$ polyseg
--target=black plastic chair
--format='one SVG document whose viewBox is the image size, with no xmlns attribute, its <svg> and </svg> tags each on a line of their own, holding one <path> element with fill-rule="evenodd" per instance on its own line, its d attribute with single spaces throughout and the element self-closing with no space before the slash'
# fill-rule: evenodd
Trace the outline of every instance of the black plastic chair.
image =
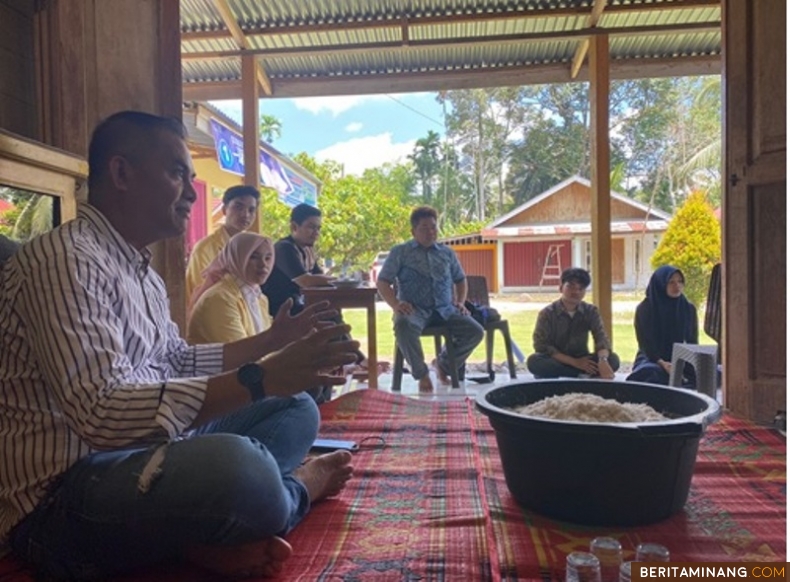
<svg viewBox="0 0 790 582">
<path fill-rule="evenodd" d="M 460 380 L 464 380 L 464 370 L 459 371 L 459 367 L 457 364 L 449 327 L 443 326 L 429 326 L 422 330 L 421 336 L 426 337 L 433 336 L 437 360 L 441 351 L 442 343 L 442 339 L 444 339 L 447 351 L 447 358 L 451 368 L 450 372 L 451 384 L 454 389 L 460 387 Z M 402 380 L 404 364 L 404 357 L 396 341 L 393 369 L 393 374 L 392 391 L 400 391 Z"/>
<path fill-rule="evenodd" d="M 504 340 L 510 378 L 514 379 L 517 377 L 513 353 L 512 341 L 507 320 L 503 319 L 486 322 L 483 326 L 486 332 L 486 359 L 487 371 L 492 382 L 495 376 L 493 368 L 493 351 L 494 335 L 495 331 L 500 331 Z M 486 307 L 490 307 L 487 279 L 483 276 L 467 276 L 467 277 L 467 300 L 480 306 Z"/>
<path fill-rule="evenodd" d="M 721 361 L 720 356 L 720 346 L 722 330 L 722 293 L 721 270 L 721 264 L 717 263 L 713 268 L 711 274 L 706 303 L 703 328 L 706 334 L 717 342 L 719 346 L 719 355 L 718 360 Z"/>
</svg>

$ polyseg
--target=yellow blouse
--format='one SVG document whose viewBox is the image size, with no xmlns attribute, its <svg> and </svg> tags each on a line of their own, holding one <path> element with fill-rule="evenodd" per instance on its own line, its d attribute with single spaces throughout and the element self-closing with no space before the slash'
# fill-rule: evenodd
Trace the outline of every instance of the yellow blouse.
<svg viewBox="0 0 790 582">
<path fill-rule="evenodd" d="M 190 255 L 186 275 L 186 299 L 189 304 L 193 293 L 203 282 L 203 272 L 226 245 L 230 238 L 226 229 L 221 225 L 216 231 L 197 242 Z"/>
<path fill-rule="evenodd" d="M 253 336 L 256 332 L 252 315 L 240 288 L 232 275 L 225 275 L 222 279 L 202 294 L 194 307 L 188 323 L 187 339 L 190 344 L 227 343 Z M 268 298 L 262 294 L 258 299 L 262 317 L 264 331 L 272 325 L 272 318 L 269 314 Z"/>
</svg>

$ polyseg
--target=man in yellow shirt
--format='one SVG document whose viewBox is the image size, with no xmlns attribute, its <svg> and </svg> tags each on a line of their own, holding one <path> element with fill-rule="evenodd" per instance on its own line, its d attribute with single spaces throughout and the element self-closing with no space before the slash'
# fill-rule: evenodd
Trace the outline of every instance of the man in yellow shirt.
<svg viewBox="0 0 790 582">
<path fill-rule="evenodd" d="M 227 189 L 223 195 L 223 213 L 225 217 L 225 223 L 214 232 L 197 242 L 189 258 L 186 276 L 186 295 L 188 302 L 195 290 L 203 283 L 203 272 L 226 245 L 231 236 L 246 230 L 252 225 L 259 205 L 260 193 L 255 187 L 243 185 L 237 185 Z"/>
</svg>

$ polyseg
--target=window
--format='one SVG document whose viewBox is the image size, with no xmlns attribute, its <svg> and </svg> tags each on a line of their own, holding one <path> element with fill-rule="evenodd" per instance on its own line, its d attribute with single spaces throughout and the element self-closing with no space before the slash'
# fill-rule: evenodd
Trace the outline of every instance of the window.
<svg viewBox="0 0 790 582">
<path fill-rule="evenodd" d="M 14 241 L 23 243 L 47 231 L 60 224 L 60 206 L 58 198 L 16 188 L 0 185 L 0 234 Z"/>
<path fill-rule="evenodd" d="M 584 259 L 585 268 L 589 273 L 591 270 L 592 257 L 591 244 L 591 240 L 585 240 L 585 244 Z"/>
<path fill-rule="evenodd" d="M 0 130 L 0 234 L 19 242 L 24 242 L 58 225 L 63 221 L 72 219 L 76 214 L 77 193 L 87 176 L 87 163 L 81 158 Z"/>
</svg>

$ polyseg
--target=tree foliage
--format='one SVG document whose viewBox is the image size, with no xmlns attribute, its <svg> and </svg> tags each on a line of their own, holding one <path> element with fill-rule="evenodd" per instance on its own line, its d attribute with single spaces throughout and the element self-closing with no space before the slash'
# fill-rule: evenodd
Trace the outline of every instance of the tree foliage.
<svg viewBox="0 0 790 582">
<path fill-rule="evenodd" d="M 442 236 L 468 233 L 474 225 L 483 225 L 574 175 L 590 176 L 590 119 L 589 84 L 577 83 L 445 91 L 436 94 L 445 114 L 445 136 L 433 130 L 417 140 L 407 162 L 367 171 L 362 177 L 344 176 L 339 165 L 331 162 L 318 163 L 306 156 L 299 161 L 324 181 L 321 204 L 328 216 L 321 246 L 324 255 L 361 266 L 378 252 L 408 237 L 407 213 L 416 204 L 428 204 L 437 209 Z M 610 96 L 611 188 L 657 209 L 675 213 L 694 189 L 704 191 L 710 204 L 720 204 L 721 123 L 720 80 L 719 76 L 621 80 L 612 82 Z M 355 245 L 349 232 L 361 221 L 374 227 L 361 229 L 365 240 Z"/>
<path fill-rule="evenodd" d="M 699 305 L 705 298 L 712 267 L 721 260 L 721 227 L 703 192 L 697 191 L 690 195 L 671 221 L 668 228 L 651 259 L 651 266 L 655 269 L 662 265 L 672 265 L 683 271 L 686 283 L 685 294 L 692 303 Z"/>
<path fill-rule="evenodd" d="M 274 116 L 261 113 L 259 127 L 260 136 L 268 143 L 272 143 L 282 135 L 282 124 L 280 120 Z"/>
<path fill-rule="evenodd" d="M 304 152 L 294 157 L 296 161 L 322 181 L 319 206 L 322 211 L 322 225 L 321 236 L 317 244 L 318 253 L 326 260 L 330 259 L 335 265 L 344 265 L 350 269 L 367 270 L 377 253 L 388 249 L 394 244 L 407 239 L 410 235 L 409 219 L 411 191 L 414 186 L 411 170 L 403 165 L 389 165 L 368 171 L 361 177 L 343 174 L 341 166 L 334 161 L 318 162 Z M 261 232 L 279 239 L 289 233 L 290 208 L 280 201 L 273 190 L 262 188 L 261 209 Z"/>
<path fill-rule="evenodd" d="M 37 194 L 30 192 L 16 190 L 12 196 L 8 194 L 3 198 L 14 200 L 16 206 L 12 209 L 3 213 L 0 217 L 0 233 L 17 241 L 26 241 L 52 229 L 53 225 L 53 213 L 54 199 L 50 196 Z M 4 188 L 8 191 L 12 189 Z"/>
<path fill-rule="evenodd" d="M 463 90 L 440 92 L 437 98 L 446 109 L 446 142 L 451 151 L 437 149 L 435 131 L 418 141 L 412 156 L 416 179 L 422 183 L 423 201 L 434 204 L 450 225 L 470 220 L 486 221 L 523 203 L 573 175 L 590 176 L 589 115 L 589 87 L 587 83 L 567 83 L 508 88 Z M 610 94 L 610 150 L 613 184 L 617 190 L 657 208 L 673 213 L 693 189 L 702 189 L 714 205 L 720 202 L 721 131 L 720 77 L 686 77 L 682 78 L 624 80 L 612 82 Z M 442 171 L 453 179 L 441 188 Z"/>
</svg>

